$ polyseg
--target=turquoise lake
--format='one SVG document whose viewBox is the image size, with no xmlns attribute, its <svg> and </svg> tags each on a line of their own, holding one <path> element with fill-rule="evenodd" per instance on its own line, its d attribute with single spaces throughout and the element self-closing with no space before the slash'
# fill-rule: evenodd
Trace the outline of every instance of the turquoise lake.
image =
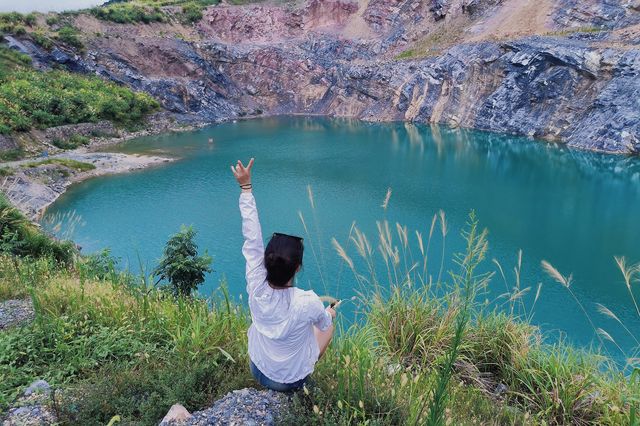
<svg viewBox="0 0 640 426">
<path fill-rule="evenodd" d="M 598 326 L 606 329 L 627 352 L 633 347 L 633 340 L 617 325 L 596 312 L 596 302 L 611 308 L 631 330 L 639 330 L 640 323 L 613 256 L 640 261 L 640 163 L 639 159 L 576 151 L 561 146 L 517 137 L 402 123 L 374 124 L 349 120 L 297 117 L 281 117 L 220 124 L 192 132 L 140 138 L 117 148 L 124 153 L 153 153 L 177 158 L 173 163 L 127 174 L 96 178 L 75 185 L 47 210 L 49 218 L 75 212 L 84 222 L 73 230 L 72 237 L 88 253 L 108 246 L 124 267 L 138 273 L 141 264 L 149 272 L 160 258 L 164 242 L 183 224 L 193 225 L 198 231 L 197 243 L 214 257 L 214 273 L 210 274 L 200 293 L 211 294 L 225 277 L 234 296 L 244 293 L 238 189 L 228 167 L 239 159 L 256 158 L 253 183 L 265 237 L 276 231 L 305 236 L 305 264 L 297 285 L 345 299 L 354 293 L 354 281 L 331 246 L 332 237 L 349 247 L 348 252 L 356 258 L 355 249 L 346 242 L 353 221 L 377 244 L 376 221 L 387 219 L 407 226 L 415 248 L 415 229 L 427 236 L 433 215 L 442 208 L 446 215 L 449 233 L 445 245 L 448 259 L 464 245 L 459 233 L 472 209 L 489 232 L 490 252 L 482 270 L 497 271 L 493 258 L 504 267 L 507 283 L 497 274 L 491 284 L 490 301 L 515 283 L 513 268 L 522 249 L 521 286 L 533 288 L 525 300 L 530 305 L 539 282 L 544 284 L 532 318 L 553 340 L 564 334 L 575 344 L 588 345 L 595 341 L 595 332 L 565 288 L 548 278 L 539 262 L 545 258 L 565 275 L 573 273 L 572 289 Z M 430 246 L 430 264 L 434 276 L 439 268 L 442 239 L 436 231 Z M 388 188 L 393 190 L 386 213 L 381 206 Z M 298 216 L 301 212 L 310 231 L 307 235 Z M 315 209 L 310 206 L 308 186 L 313 193 Z"/>
</svg>

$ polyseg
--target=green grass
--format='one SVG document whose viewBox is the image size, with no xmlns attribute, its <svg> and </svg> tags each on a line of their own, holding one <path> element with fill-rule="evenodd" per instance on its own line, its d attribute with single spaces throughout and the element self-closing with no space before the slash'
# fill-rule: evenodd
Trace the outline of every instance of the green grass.
<svg viewBox="0 0 640 426">
<path fill-rule="evenodd" d="M 66 24 L 57 31 L 55 38 L 61 42 L 67 45 L 78 49 L 82 51 L 84 49 L 84 45 L 79 37 L 80 32 L 74 27 L 68 24 Z"/>
<path fill-rule="evenodd" d="M 403 424 L 548 424 L 606 425 L 633 424 L 640 397 L 640 384 L 635 374 L 628 378 L 601 354 L 577 350 L 564 343 L 547 344 L 539 330 L 509 308 L 499 311 L 484 302 L 491 275 L 476 274 L 487 248 L 486 232 L 480 230 L 473 216 L 463 234 L 468 244 L 465 251 L 454 256 L 456 265 L 447 275 L 437 254 L 429 253 L 432 238 L 447 238 L 445 214 L 436 215 L 428 238 L 386 221 L 379 222 L 375 245 L 358 229 L 353 227 L 347 247 L 334 240 L 337 254 L 343 259 L 359 292 L 357 320 L 347 329 L 338 326 L 340 332 L 317 367 L 311 383 L 294 397 L 281 422 L 285 424 L 349 425 L 354 424 L 396 425 Z M 31 296 L 38 314 L 35 323 L 0 334 L 0 407 L 4 407 L 30 382 L 38 377 L 66 390 L 57 396 L 62 422 L 72 424 L 104 424 L 117 414 L 125 424 L 156 424 L 173 403 L 182 403 L 191 411 L 204 408 L 229 390 L 255 385 L 247 371 L 246 334 L 250 316 L 246 308 L 230 300 L 223 286 L 210 299 L 175 297 L 151 285 L 152 279 L 118 271 L 109 256 L 79 257 L 65 267 L 44 257 L 30 258 L 8 254 L 0 256 L 0 298 Z M 510 305 L 519 305 L 520 283 L 507 298 Z M 433 231 L 439 223 L 441 236 Z"/>
<path fill-rule="evenodd" d="M 0 193 L 0 255 L 4 255 L 32 259 L 51 259 L 58 264 L 63 265 L 71 264 L 76 254 L 75 245 L 69 242 L 57 241 L 44 234 L 37 226 L 28 221 L 23 214 L 10 204 L 4 195 Z M 9 284 L 11 280 L 7 279 L 14 273 L 19 277 L 18 269 L 13 270 L 4 268 L 5 278 L 0 281 L 3 286 L 15 287 L 14 291 L 23 292 L 25 288 L 17 283 Z M 0 293 L 10 291 L 0 289 Z"/>
<path fill-rule="evenodd" d="M 78 148 L 80 146 L 89 144 L 90 140 L 88 137 L 77 134 L 73 134 L 70 138 L 66 140 L 54 139 L 52 142 L 53 145 L 61 149 L 65 149 L 66 150 Z"/>
<path fill-rule="evenodd" d="M 22 159 L 26 155 L 24 151 L 21 149 L 10 149 L 12 150 L 1 151 L 0 154 L 0 161 L 14 161 Z"/>
<path fill-rule="evenodd" d="M 14 170 L 12 168 L 8 167 L 0 167 L 0 177 L 4 177 L 11 176 L 14 174 Z"/>
<path fill-rule="evenodd" d="M 166 22 L 170 20 L 170 15 L 162 8 L 165 6 L 180 6 L 182 10 L 177 17 L 182 23 L 189 24 L 199 21 L 202 17 L 202 10 L 208 6 L 219 4 L 220 0 L 139 0 L 112 4 L 100 7 L 96 7 L 90 10 L 91 14 L 101 20 L 124 24 L 141 23 L 147 24 L 155 22 Z"/>
<path fill-rule="evenodd" d="M 32 13 L 26 15 L 15 12 L 8 13 L 0 13 L 0 35 L 5 33 L 23 35 L 26 31 L 25 26 L 32 27 L 36 26 L 36 15 Z"/>
<path fill-rule="evenodd" d="M 95 77 L 84 76 L 59 70 L 43 72 L 36 71 L 30 67 L 28 58 L 6 48 L 0 48 L 0 133 L 7 134 L 13 132 L 25 131 L 35 128 L 42 129 L 67 124 L 98 121 L 104 118 L 124 126 L 134 126 L 141 122 L 147 114 L 157 109 L 160 105 L 146 93 L 139 93 Z M 72 43 L 71 39 L 65 37 L 67 43 Z"/>
<path fill-rule="evenodd" d="M 158 6 L 151 6 L 129 3 L 117 3 L 103 7 L 98 7 L 91 9 L 91 13 L 97 18 L 103 20 L 122 24 L 139 23 L 165 22 L 167 18 L 164 12 L 162 12 Z"/>
<path fill-rule="evenodd" d="M 79 172 L 83 172 L 93 170 L 96 168 L 93 164 L 81 162 L 76 160 L 60 158 L 51 158 L 49 159 L 28 163 L 24 166 L 30 168 L 35 168 L 44 165 L 60 165 Z"/>
</svg>

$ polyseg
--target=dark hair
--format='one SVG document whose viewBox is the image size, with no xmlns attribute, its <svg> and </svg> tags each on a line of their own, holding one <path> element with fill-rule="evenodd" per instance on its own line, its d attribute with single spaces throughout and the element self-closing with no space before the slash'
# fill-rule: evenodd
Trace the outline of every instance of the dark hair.
<svg viewBox="0 0 640 426">
<path fill-rule="evenodd" d="M 267 280 L 272 286 L 285 288 L 287 284 L 294 276 L 298 268 L 302 263 L 304 247 L 302 238 L 278 233 L 274 233 L 266 247 L 264 257 L 265 267 L 267 271 Z"/>
</svg>

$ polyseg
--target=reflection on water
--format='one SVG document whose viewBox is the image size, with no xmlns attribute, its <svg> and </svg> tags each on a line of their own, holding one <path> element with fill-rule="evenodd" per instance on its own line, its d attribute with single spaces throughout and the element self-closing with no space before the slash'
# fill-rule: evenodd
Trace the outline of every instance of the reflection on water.
<svg viewBox="0 0 640 426">
<path fill-rule="evenodd" d="M 208 279 L 202 291 L 211 293 L 225 276 L 234 295 L 243 294 L 240 222 L 237 206 L 237 189 L 229 173 L 229 165 L 240 159 L 256 156 L 254 187 L 266 236 L 275 231 L 306 235 L 298 213 L 307 221 L 309 233 L 305 240 L 310 250 L 298 285 L 343 298 L 353 295 L 354 289 L 331 245 L 332 236 L 345 245 L 354 220 L 374 245 L 377 221 L 384 218 L 405 225 L 415 245 L 415 231 L 428 234 L 433 216 L 441 209 L 445 211 L 448 225 L 445 267 L 450 267 L 450 254 L 464 247 L 458 233 L 474 209 L 482 225 L 489 229 L 490 253 L 484 270 L 496 272 L 495 258 L 503 267 L 505 280 L 493 280 L 494 297 L 521 280 L 521 287 L 534 289 L 524 299 L 530 305 L 540 282 L 543 288 L 532 319 L 553 337 L 563 331 L 575 342 L 589 345 L 595 334 L 564 288 L 548 279 L 539 264 L 546 259 L 566 275 L 575 274 L 572 289 L 600 327 L 606 328 L 623 348 L 632 348 L 633 340 L 596 312 L 595 303 L 602 303 L 614 311 L 631 329 L 640 329 L 640 324 L 613 257 L 622 254 L 632 261 L 640 260 L 640 201 L 638 185 L 640 162 L 635 158 L 569 150 L 558 144 L 466 130 L 401 123 L 364 123 L 356 120 L 291 117 L 225 123 L 193 132 L 147 137 L 126 143 L 120 150 L 132 153 L 166 153 L 182 160 L 146 171 L 94 179 L 75 186 L 49 209 L 53 215 L 75 210 L 87 224 L 74 230 L 74 239 L 88 251 L 109 247 L 115 255 L 137 268 L 139 257 L 150 269 L 159 257 L 165 240 L 183 224 L 192 224 L 199 230 L 199 244 L 213 255 L 215 272 Z M 430 248 L 439 261 L 443 241 L 435 237 Z M 387 209 L 380 208 L 389 187 L 393 192 Z M 521 249 L 523 253 L 519 273 L 513 272 Z M 309 186 L 313 194 L 314 210 L 309 205 Z"/>
</svg>

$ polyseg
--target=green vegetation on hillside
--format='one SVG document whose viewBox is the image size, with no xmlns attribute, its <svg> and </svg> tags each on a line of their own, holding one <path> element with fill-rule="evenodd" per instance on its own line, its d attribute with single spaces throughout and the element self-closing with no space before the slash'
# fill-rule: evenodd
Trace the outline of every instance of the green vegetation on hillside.
<svg viewBox="0 0 640 426">
<path fill-rule="evenodd" d="M 120 2 L 111 4 L 91 9 L 91 13 L 99 19 L 120 23 L 140 23 L 165 22 L 169 19 L 169 15 L 161 8 L 165 6 L 179 6 L 182 12 L 176 17 L 184 23 L 191 23 L 199 21 L 202 17 L 202 10 L 208 6 L 218 4 L 220 0 L 134 0 L 136 1 Z"/>
<path fill-rule="evenodd" d="M 66 140 L 56 139 L 52 141 L 53 145 L 61 149 L 74 149 L 82 145 L 87 145 L 90 141 L 89 137 L 77 134 L 75 134 Z"/>
<path fill-rule="evenodd" d="M 26 15 L 15 12 L 9 13 L 0 13 L 0 36 L 5 33 L 19 34 L 18 35 L 26 33 L 26 29 L 25 26 L 32 27 L 36 25 L 36 15 L 32 13 Z"/>
<path fill-rule="evenodd" d="M 11 205 L 7 199 L 0 192 L 0 255 L 12 257 L 15 262 L 16 257 L 24 259 L 46 259 L 58 265 L 68 266 L 72 264 L 76 253 L 75 245 L 70 242 L 58 242 L 46 235 L 35 225 L 30 222 L 24 215 Z M 0 289 L 0 295 L 13 292 L 25 294 L 27 289 L 23 286 L 14 286 L 3 284 L 4 288 Z M 9 277 L 0 277 L 3 281 Z"/>
<path fill-rule="evenodd" d="M 334 240 L 336 251 L 346 264 L 362 294 L 359 319 L 336 338 L 314 372 L 313 383 L 297 394 L 282 420 L 283 424 L 375 424 L 380 425 L 423 424 L 428 420 L 435 424 L 636 424 L 640 390 L 637 374 L 627 377 L 607 363 L 607 358 L 573 349 L 563 344 L 547 345 L 537 329 L 517 315 L 523 290 L 517 286 L 508 298 L 511 314 L 498 312 L 481 301 L 491 276 L 474 272 L 483 261 L 488 243 L 473 217 L 463 235 L 467 242 L 467 251 L 456 256 L 457 266 L 444 281 L 428 278 L 447 275 L 429 268 L 428 243 L 418 233 L 419 253 L 408 251 L 409 231 L 398 225 L 396 237 L 387 222 L 380 222 L 377 248 L 356 228 L 350 238 L 358 258 L 352 258 L 347 249 Z M 0 407 L 4 407 L 31 381 L 40 377 L 65 390 L 55 394 L 62 422 L 78 424 L 105 423 L 118 414 L 126 424 L 156 424 L 173 403 L 182 403 L 191 411 L 208 407 L 214 399 L 233 389 L 255 385 L 249 374 L 246 339 L 249 316 L 246 308 L 231 301 L 223 285 L 209 300 L 193 297 L 175 296 L 154 286 L 152 278 L 118 271 L 108 253 L 79 258 L 65 267 L 44 257 L 0 256 L 0 300 L 16 294 L 32 297 L 37 315 L 36 322 L 0 333 Z M 376 270 L 373 256 L 386 258 L 387 270 Z"/>
<path fill-rule="evenodd" d="M 159 103 L 145 93 L 139 93 L 93 76 L 84 76 L 60 70 L 41 72 L 30 67 L 30 58 L 4 47 L 0 47 L 0 133 L 5 134 L 18 131 L 26 131 L 32 128 L 42 129 L 61 125 L 95 121 L 106 119 L 125 126 L 133 126 L 141 122 L 146 114 L 159 108 Z M 67 43 L 71 43 L 75 33 L 71 29 L 65 38 Z"/>
<path fill-rule="evenodd" d="M 33 168 L 43 165 L 59 165 L 81 172 L 93 170 L 96 168 L 95 165 L 70 159 L 62 158 L 52 158 L 44 160 L 29 163 L 24 167 Z"/>
<path fill-rule="evenodd" d="M 158 22 L 162 22 L 166 21 L 166 15 L 156 6 L 153 7 L 144 5 L 128 3 L 117 3 L 112 5 L 101 7 L 91 8 L 91 12 L 96 18 L 117 23 L 136 23 L 140 22 L 145 23 Z"/>
</svg>

